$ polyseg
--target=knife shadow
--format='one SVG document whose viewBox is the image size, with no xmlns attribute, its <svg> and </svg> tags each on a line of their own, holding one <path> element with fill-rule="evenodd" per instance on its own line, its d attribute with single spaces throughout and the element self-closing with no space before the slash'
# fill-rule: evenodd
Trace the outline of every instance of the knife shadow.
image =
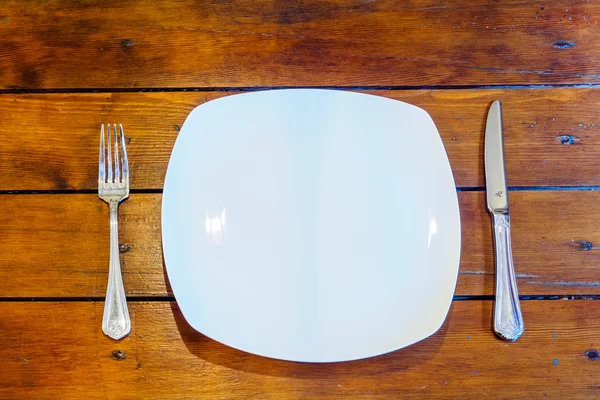
<svg viewBox="0 0 600 400">
<path fill-rule="evenodd" d="M 412 369 L 435 358 L 439 358 L 439 354 L 447 333 L 448 325 L 452 312 L 451 308 L 442 327 L 432 336 L 408 347 L 393 352 L 378 356 L 354 361 L 325 363 L 307 363 L 278 360 L 251 354 L 228 346 L 214 340 L 198 332 L 188 324 L 176 302 L 172 300 L 170 304 L 174 320 L 180 335 L 188 351 L 199 359 L 231 369 L 255 374 L 280 377 L 285 376 L 303 379 L 346 377 L 359 377 L 385 375 L 394 372 Z M 163 259 L 163 269 L 168 288 L 170 287 Z"/>
</svg>

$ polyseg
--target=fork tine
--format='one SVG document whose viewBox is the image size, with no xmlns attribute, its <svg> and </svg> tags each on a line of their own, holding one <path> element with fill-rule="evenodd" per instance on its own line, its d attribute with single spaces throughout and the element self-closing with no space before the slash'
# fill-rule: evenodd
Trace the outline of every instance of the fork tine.
<svg viewBox="0 0 600 400">
<path fill-rule="evenodd" d="M 104 124 L 101 125 L 100 142 L 99 164 L 99 168 L 98 181 L 101 182 L 105 182 L 106 180 L 105 169 L 105 156 L 104 133 Z"/>
<path fill-rule="evenodd" d="M 107 182 L 110 184 L 113 183 L 113 169 L 112 165 L 111 146 L 111 129 L 110 124 L 107 124 L 107 157 L 108 161 L 107 165 L 108 169 L 108 178 Z"/>
<path fill-rule="evenodd" d="M 121 124 L 119 125 L 120 129 L 121 142 L 122 156 L 122 161 L 121 159 L 123 170 L 123 183 L 127 186 L 129 186 L 129 176 L 128 161 L 126 149 L 125 139 L 122 125 Z"/>
<path fill-rule="evenodd" d="M 119 148 L 118 150 L 119 136 L 117 130 L 116 124 L 114 124 L 114 157 L 115 173 L 114 171 L 115 177 L 115 182 L 118 186 L 121 182 L 121 178 L 120 177 L 121 173 L 121 169 L 119 163 Z"/>
</svg>

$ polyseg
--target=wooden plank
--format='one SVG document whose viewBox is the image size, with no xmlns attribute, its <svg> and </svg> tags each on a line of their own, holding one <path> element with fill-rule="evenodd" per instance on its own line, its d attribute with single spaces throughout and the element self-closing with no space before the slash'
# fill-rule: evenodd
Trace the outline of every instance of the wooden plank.
<svg viewBox="0 0 600 400">
<path fill-rule="evenodd" d="M 598 398 L 597 352 L 600 346 L 597 332 L 600 328 L 600 301 L 524 301 L 522 305 L 526 328 L 525 334 L 515 343 L 502 342 L 491 333 L 492 306 L 490 301 L 455 302 L 443 327 L 431 337 L 410 347 L 382 356 L 353 362 L 326 364 L 295 363 L 263 358 L 238 351 L 207 338 L 189 327 L 174 303 L 131 303 L 132 334 L 118 343 L 108 338 L 100 331 L 103 303 L 0 303 L 0 335 L 3 345 L 2 373 L 0 377 L 0 398 L 49 398 L 60 394 L 61 399 L 80 399 L 83 392 L 88 399 L 207 398 L 221 399 L 242 398 L 348 398 L 365 397 L 383 399 L 395 398 L 496 399 L 528 398 L 593 399 Z"/>
<path fill-rule="evenodd" d="M 600 48 L 597 40 L 599 4 L 592 0 L 567 1 L 543 5 L 533 2 L 499 2 L 491 0 L 434 2 L 421 0 L 411 2 L 338 0 L 333 2 L 306 0 L 295 2 L 241 0 L 237 1 L 187 0 L 147 3 L 135 1 L 74 2 L 48 1 L 40 8 L 36 2 L 9 0 L 0 9 L 0 58 L 0 88 L 9 89 L 184 87 L 215 87 L 347 85 L 441 85 L 591 83 L 600 83 L 600 71 L 596 57 Z"/>
<path fill-rule="evenodd" d="M 109 253 L 109 221 L 108 206 L 95 195 L 0 195 L 0 207 L 4 207 L 0 217 L 0 239 L 3 255 L 0 262 L 0 285 L 7 287 L 0 291 L 2 297 L 103 297 L 106 293 Z M 128 295 L 164 295 L 168 293 L 163 270 L 160 231 L 160 195 L 134 195 L 120 206 L 119 230 L 122 268 Z"/>
<path fill-rule="evenodd" d="M 0 261 L 0 297 L 104 297 L 107 279 L 109 239 L 108 208 L 93 194 L 67 194 L 63 195 L 0 195 L 0 239 L 3 255 Z M 510 193 L 513 236 L 513 249 L 520 293 L 526 295 L 600 294 L 600 282 L 598 275 L 600 234 L 597 228 L 600 224 L 600 191 L 519 191 Z M 158 296 L 171 295 L 163 266 L 160 230 L 160 194 L 134 194 L 121 206 L 120 241 L 124 252 L 121 256 L 125 285 L 128 296 Z M 462 257 L 456 295 L 490 295 L 494 293 L 494 271 L 491 229 L 483 192 L 460 192 L 459 197 L 462 222 Z"/>
<path fill-rule="evenodd" d="M 598 275 L 600 260 L 598 245 L 600 238 L 597 227 L 600 222 L 600 193 L 593 191 L 518 191 L 510 193 L 512 245 L 519 292 L 525 295 L 600 294 L 600 282 Z M 456 295 L 491 294 L 495 293 L 494 278 L 494 264 L 491 225 L 487 210 L 484 192 L 459 192 L 462 228 L 462 250 L 460 271 Z"/>
<path fill-rule="evenodd" d="M 128 146 L 133 188 L 141 189 L 161 189 L 167 165 L 177 132 L 188 114 L 197 105 L 227 93 L 140 93 L 21 95 L 0 95 L 0 131 L 3 141 L 0 151 L 0 190 L 51 190 L 96 189 L 99 127 L 101 123 L 115 122 L 124 124 L 126 135 L 131 141 Z M 452 166 L 457 186 L 483 186 L 483 135 L 487 108 L 494 99 L 503 99 L 508 183 L 513 186 L 598 185 L 598 169 L 595 160 L 600 158 L 600 123 L 595 112 L 600 106 L 600 89 L 537 89 L 533 90 L 454 90 L 432 91 L 377 91 L 372 93 L 405 101 L 421 107 L 430 113 L 438 127 Z"/>
</svg>

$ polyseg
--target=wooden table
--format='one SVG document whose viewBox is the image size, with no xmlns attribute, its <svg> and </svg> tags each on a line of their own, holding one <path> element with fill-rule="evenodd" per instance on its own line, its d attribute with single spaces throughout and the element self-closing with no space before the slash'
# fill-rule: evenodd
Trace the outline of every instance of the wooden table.
<svg viewBox="0 0 600 400">
<path fill-rule="evenodd" d="M 5 1 L 0 6 L 0 344 L 0 399 L 259 398 L 365 397 L 382 399 L 430 397 L 466 399 L 497 398 L 598 398 L 600 394 L 600 250 L 600 136 L 600 40 L 600 3 L 593 0 L 546 2 L 479 0 L 416 0 L 409 2 L 381 0 L 213 0 L 154 2 L 128 1 Z M 193 107 L 220 96 L 254 89 L 309 86 L 357 90 L 406 101 L 428 110 L 440 130 L 458 185 L 462 222 L 462 258 L 455 301 L 441 330 L 426 340 L 394 353 L 355 362 L 319 365 L 277 361 L 235 351 L 192 330 L 183 319 L 167 282 L 161 254 L 160 202 L 166 166 L 181 124 Z M 514 255 L 527 332 L 515 344 L 497 340 L 491 329 L 494 271 L 490 224 L 483 192 L 483 132 L 487 108 L 493 99 L 503 100 L 508 181 L 511 193 Z M 122 266 L 133 326 L 131 336 L 117 343 L 102 334 L 101 322 L 108 267 L 108 207 L 97 198 L 97 149 L 100 123 L 119 122 L 126 126 L 133 189 L 130 199 L 122 205 L 120 238 Z"/>
</svg>

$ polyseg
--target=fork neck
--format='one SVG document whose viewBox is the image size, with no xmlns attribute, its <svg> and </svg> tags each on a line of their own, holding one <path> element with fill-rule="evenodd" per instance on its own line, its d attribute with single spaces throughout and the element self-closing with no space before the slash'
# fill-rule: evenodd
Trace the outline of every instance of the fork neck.
<svg viewBox="0 0 600 400">
<path fill-rule="evenodd" d="M 115 200 L 110 200 L 108 203 L 111 211 L 118 211 L 119 201 Z"/>
</svg>

